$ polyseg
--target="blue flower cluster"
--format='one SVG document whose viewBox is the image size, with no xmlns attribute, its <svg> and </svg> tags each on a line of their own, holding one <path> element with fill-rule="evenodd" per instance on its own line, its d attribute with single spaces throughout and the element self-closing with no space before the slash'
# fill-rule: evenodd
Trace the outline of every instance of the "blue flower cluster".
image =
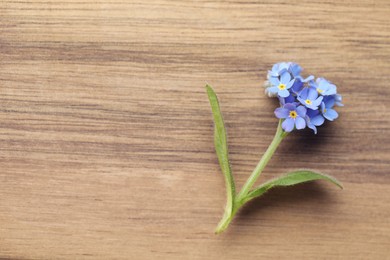
<svg viewBox="0 0 390 260">
<path fill-rule="evenodd" d="M 295 129 L 304 129 L 306 126 L 317 133 L 317 127 L 323 124 L 326 120 L 333 121 L 338 117 L 338 113 L 334 110 L 334 106 L 343 106 L 341 95 L 337 94 L 337 89 L 335 85 L 323 78 L 317 78 L 316 81 L 313 75 L 306 78 L 301 77 L 302 68 L 298 64 L 291 62 L 282 62 L 274 65 L 268 73 L 268 80 L 265 84 L 266 90 L 266 94 L 271 97 L 278 97 L 281 106 L 274 111 L 277 118 L 283 119 L 282 127 L 286 132 L 290 132 Z"/>
</svg>

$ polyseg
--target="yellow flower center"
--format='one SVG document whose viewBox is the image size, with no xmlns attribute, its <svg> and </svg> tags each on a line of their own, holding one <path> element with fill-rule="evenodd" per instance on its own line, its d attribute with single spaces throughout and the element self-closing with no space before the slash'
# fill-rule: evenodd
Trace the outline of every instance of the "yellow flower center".
<svg viewBox="0 0 390 260">
<path fill-rule="evenodd" d="M 306 99 L 305 102 L 306 104 L 311 105 L 312 103 L 312 101 L 308 99 Z"/>
<path fill-rule="evenodd" d="M 296 111 L 290 111 L 289 116 L 294 119 L 298 116 L 297 115 Z"/>
<path fill-rule="evenodd" d="M 281 83 L 280 83 L 278 87 L 281 91 L 282 90 L 286 89 L 286 85 Z"/>
<path fill-rule="evenodd" d="M 320 94 L 324 91 L 322 90 L 318 88 L 317 87 L 317 92 Z"/>
</svg>

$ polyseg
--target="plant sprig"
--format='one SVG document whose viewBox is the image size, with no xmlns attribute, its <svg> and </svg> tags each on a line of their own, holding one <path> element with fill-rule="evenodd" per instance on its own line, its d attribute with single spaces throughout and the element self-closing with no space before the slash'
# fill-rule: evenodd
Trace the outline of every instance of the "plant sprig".
<svg viewBox="0 0 390 260">
<path fill-rule="evenodd" d="M 205 85 L 212 110 L 214 121 L 214 143 L 220 166 L 225 179 L 227 199 L 225 210 L 222 218 L 215 231 L 217 234 L 225 231 L 240 208 L 245 204 L 254 198 L 262 196 L 264 193 L 276 187 L 281 187 L 290 186 L 310 181 L 319 180 L 326 180 L 342 188 L 342 184 L 332 177 L 321 173 L 309 170 L 297 170 L 272 180 L 268 181 L 253 189 L 252 188 L 281 142 L 288 134 L 282 127 L 283 120 L 280 119 L 275 136 L 273 140 L 256 167 L 239 193 L 236 193 L 234 180 L 229 159 L 227 139 L 227 135 L 217 96 L 211 86 Z"/>
</svg>

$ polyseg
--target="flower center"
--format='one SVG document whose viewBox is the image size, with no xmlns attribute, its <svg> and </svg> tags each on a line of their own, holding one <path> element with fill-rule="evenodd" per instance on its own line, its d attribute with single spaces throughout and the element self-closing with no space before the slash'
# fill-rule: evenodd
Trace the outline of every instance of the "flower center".
<svg viewBox="0 0 390 260">
<path fill-rule="evenodd" d="M 282 90 L 286 89 L 286 85 L 281 83 L 280 83 L 278 87 L 281 91 Z"/>
<path fill-rule="evenodd" d="M 317 91 L 319 94 L 323 93 L 323 90 L 318 88 L 317 87 Z"/>
<path fill-rule="evenodd" d="M 289 116 L 294 119 L 297 117 L 297 112 L 295 111 L 290 111 Z"/>
<path fill-rule="evenodd" d="M 309 99 L 306 99 L 305 102 L 306 104 L 311 105 L 312 103 L 313 102 Z"/>
</svg>

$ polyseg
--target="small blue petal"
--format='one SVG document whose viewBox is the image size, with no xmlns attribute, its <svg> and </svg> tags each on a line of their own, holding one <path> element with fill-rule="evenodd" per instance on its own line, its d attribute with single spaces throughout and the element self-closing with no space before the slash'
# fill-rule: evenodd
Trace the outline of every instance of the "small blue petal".
<svg viewBox="0 0 390 260">
<path fill-rule="evenodd" d="M 306 106 L 305 100 L 299 97 L 297 98 L 298 100 L 301 104 Z"/>
<path fill-rule="evenodd" d="M 276 117 L 279 118 L 287 118 L 289 115 L 289 110 L 285 108 L 280 108 L 282 107 L 275 109 L 275 111 L 274 112 Z"/>
<path fill-rule="evenodd" d="M 318 110 L 307 109 L 307 115 L 311 118 L 312 118 L 316 116 L 320 113 Z"/>
<path fill-rule="evenodd" d="M 316 99 L 317 100 L 312 101 L 312 106 L 317 107 L 320 105 L 323 99 L 323 97 L 321 96 Z"/>
<path fill-rule="evenodd" d="M 294 128 L 294 119 L 290 118 L 288 118 L 284 120 L 282 124 L 282 128 L 287 132 L 291 132 Z"/>
<path fill-rule="evenodd" d="M 323 95 L 333 95 L 337 93 L 337 89 L 335 85 L 331 84 L 328 89 L 328 90 L 323 93 Z"/>
<path fill-rule="evenodd" d="M 318 115 L 310 119 L 310 121 L 313 125 L 317 126 L 321 126 L 324 122 L 325 120 L 323 116 L 322 115 Z"/>
<path fill-rule="evenodd" d="M 313 130 L 316 135 L 317 133 L 317 129 L 315 125 L 311 124 L 307 124 L 308 128 L 312 129 Z"/>
<path fill-rule="evenodd" d="M 311 88 L 308 90 L 308 94 L 307 99 L 313 100 L 317 98 L 318 97 L 318 93 L 315 89 Z"/>
<path fill-rule="evenodd" d="M 290 89 L 293 85 L 295 80 L 293 80 L 289 81 L 286 85 L 286 89 Z"/>
<path fill-rule="evenodd" d="M 306 79 L 302 79 L 302 82 L 308 82 L 313 80 L 314 78 L 314 76 L 312 75 L 308 76 Z"/>
<path fill-rule="evenodd" d="M 296 106 L 292 103 L 288 103 L 284 105 L 284 108 L 289 109 L 287 110 L 291 111 L 296 109 Z"/>
<path fill-rule="evenodd" d="M 298 130 L 303 129 L 306 127 L 306 121 L 301 117 L 297 117 L 295 120 L 295 125 Z"/>
<path fill-rule="evenodd" d="M 291 78 L 290 74 L 288 72 L 284 72 L 281 76 L 281 80 L 280 81 L 284 84 L 286 84 L 290 82 Z"/>
<path fill-rule="evenodd" d="M 306 115 L 307 109 L 303 106 L 299 106 L 296 108 L 297 114 L 301 117 L 305 117 Z"/>
<path fill-rule="evenodd" d="M 335 110 L 331 109 L 326 109 L 326 112 L 324 113 L 324 117 L 329 120 L 332 121 L 338 117 L 338 113 Z"/>
<path fill-rule="evenodd" d="M 295 77 L 299 76 L 300 72 L 301 74 L 302 69 L 299 65 L 295 63 L 291 63 L 290 68 L 290 70 L 293 76 Z"/>
<path fill-rule="evenodd" d="M 286 89 L 282 90 L 279 90 L 278 93 L 279 96 L 284 98 L 289 96 L 290 94 L 288 90 Z"/>
<path fill-rule="evenodd" d="M 325 98 L 324 96 L 323 102 L 325 103 L 325 107 L 328 108 L 332 108 L 334 106 L 335 102 L 335 98 L 332 96 L 326 96 Z"/>
<path fill-rule="evenodd" d="M 272 86 L 279 86 L 280 82 L 278 78 L 276 77 L 271 77 L 269 78 L 269 82 L 270 82 Z"/>
<path fill-rule="evenodd" d="M 295 97 L 294 96 L 290 94 L 289 96 L 285 98 L 285 103 L 293 103 L 295 99 Z"/>
<path fill-rule="evenodd" d="M 304 100 L 306 100 L 308 95 L 309 90 L 310 89 L 305 87 L 299 94 L 299 97 Z"/>
<path fill-rule="evenodd" d="M 295 78 L 294 83 L 292 87 L 292 91 L 295 93 L 296 93 L 300 92 L 303 86 L 303 84 L 301 80 L 297 79 L 296 80 Z"/>
<path fill-rule="evenodd" d="M 274 94 L 278 93 L 279 90 L 278 87 L 271 87 L 267 88 L 267 91 L 272 94 Z"/>
<path fill-rule="evenodd" d="M 279 69 L 278 67 L 280 74 L 280 75 L 284 72 L 288 70 L 289 66 L 290 63 L 286 62 L 282 62 L 280 63 L 279 64 Z"/>
<path fill-rule="evenodd" d="M 311 122 L 311 118 L 308 116 L 305 117 L 305 118 L 308 129 L 309 128 L 313 130 L 316 135 L 317 133 L 317 129 L 315 125 Z M 308 112 L 310 111 L 314 111 L 312 110 L 308 110 Z"/>
</svg>

